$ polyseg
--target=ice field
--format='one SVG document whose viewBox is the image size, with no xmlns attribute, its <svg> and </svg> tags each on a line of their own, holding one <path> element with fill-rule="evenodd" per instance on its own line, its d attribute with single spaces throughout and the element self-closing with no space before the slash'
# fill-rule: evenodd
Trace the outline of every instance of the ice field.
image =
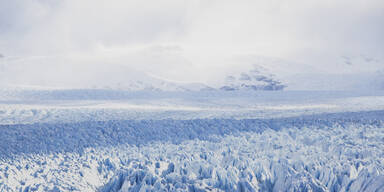
<svg viewBox="0 0 384 192">
<path fill-rule="evenodd" d="M 132 92 L 108 90 L 20 90 L 0 90 L 0 191 L 210 191 L 384 191 L 384 92 L 310 91 L 290 91 L 258 92 L 250 91 L 148 92 L 144 91 Z"/>
<path fill-rule="evenodd" d="M 384 0 L 243 0 L 239 1 L 211 0 L 114 0 L 0 0 L 0 192 L 292 192 L 384 192 Z"/>
</svg>

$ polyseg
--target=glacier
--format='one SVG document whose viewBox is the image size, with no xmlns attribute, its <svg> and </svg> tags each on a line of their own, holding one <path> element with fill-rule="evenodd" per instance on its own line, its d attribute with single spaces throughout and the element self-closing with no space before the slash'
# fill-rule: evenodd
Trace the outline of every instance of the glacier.
<svg viewBox="0 0 384 192">
<path fill-rule="evenodd" d="M 161 92 L 132 92 L 105 90 L 1 90 L 0 109 L 0 191 L 144 191 L 384 191 L 384 92 L 369 93 L 340 91 L 334 92 L 286 91 L 264 92 L 237 91 Z"/>
<path fill-rule="evenodd" d="M 384 0 L 341 0 L 335 1 L 303 0 L 244 0 L 240 1 L 202 0 L 168 0 L 162 1 L 118 0 L 111 3 L 106 0 L 0 0 L 0 192 L 148 192 L 152 191 L 191 192 L 220 191 L 231 192 L 384 192 Z"/>
</svg>

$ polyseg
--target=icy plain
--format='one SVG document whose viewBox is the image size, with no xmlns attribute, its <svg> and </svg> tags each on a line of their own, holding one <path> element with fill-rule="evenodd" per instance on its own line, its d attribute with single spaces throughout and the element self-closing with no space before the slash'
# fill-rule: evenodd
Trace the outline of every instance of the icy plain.
<svg viewBox="0 0 384 192">
<path fill-rule="evenodd" d="M 0 191 L 205 191 L 384 191 L 384 92 L 308 91 L 293 91 L 255 92 L 249 91 L 149 92 L 143 91 L 131 92 L 108 90 L 1 90 L 0 97 Z"/>
</svg>

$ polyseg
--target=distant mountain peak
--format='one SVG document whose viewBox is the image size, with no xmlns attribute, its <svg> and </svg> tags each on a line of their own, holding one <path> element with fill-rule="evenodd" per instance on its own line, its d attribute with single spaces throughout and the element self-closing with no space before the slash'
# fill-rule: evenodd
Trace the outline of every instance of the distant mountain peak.
<svg viewBox="0 0 384 192">
<path fill-rule="evenodd" d="M 243 72 L 233 75 L 228 75 L 225 80 L 224 86 L 223 86 L 219 89 L 229 91 L 238 90 L 282 90 L 287 86 L 281 82 L 282 81 L 277 80 L 273 74 L 271 74 L 258 70 L 256 64 L 253 69 L 247 72 Z"/>
</svg>

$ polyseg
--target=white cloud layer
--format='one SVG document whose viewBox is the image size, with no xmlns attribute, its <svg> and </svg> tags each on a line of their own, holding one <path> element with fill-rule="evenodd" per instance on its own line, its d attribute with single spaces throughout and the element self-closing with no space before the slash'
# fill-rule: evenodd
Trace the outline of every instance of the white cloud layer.
<svg viewBox="0 0 384 192">
<path fill-rule="evenodd" d="M 373 73 L 384 68 L 384 27 L 381 23 L 384 19 L 384 1 L 380 0 L 325 0 L 321 1 L 247 0 L 234 1 L 224 0 L 165 0 L 161 1 L 147 0 L 116 0 L 112 1 L 102 0 L 66 0 L 62 1 L 34 0 L 0 0 L 0 53 L 5 56 L 0 60 L 1 78 L 2 83 L 27 84 L 48 84 L 43 82 L 59 82 L 70 85 L 77 81 L 72 74 L 77 74 L 78 81 L 102 81 L 96 78 L 108 68 L 111 76 L 122 67 L 128 70 L 143 71 L 166 78 L 182 81 L 214 82 L 230 71 L 241 71 L 258 62 L 260 56 L 271 58 L 280 58 L 285 64 L 278 65 L 262 63 L 274 73 L 285 75 L 325 73 L 353 73 L 362 72 Z M 89 76 L 93 78 L 81 79 L 80 76 Z"/>
</svg>

